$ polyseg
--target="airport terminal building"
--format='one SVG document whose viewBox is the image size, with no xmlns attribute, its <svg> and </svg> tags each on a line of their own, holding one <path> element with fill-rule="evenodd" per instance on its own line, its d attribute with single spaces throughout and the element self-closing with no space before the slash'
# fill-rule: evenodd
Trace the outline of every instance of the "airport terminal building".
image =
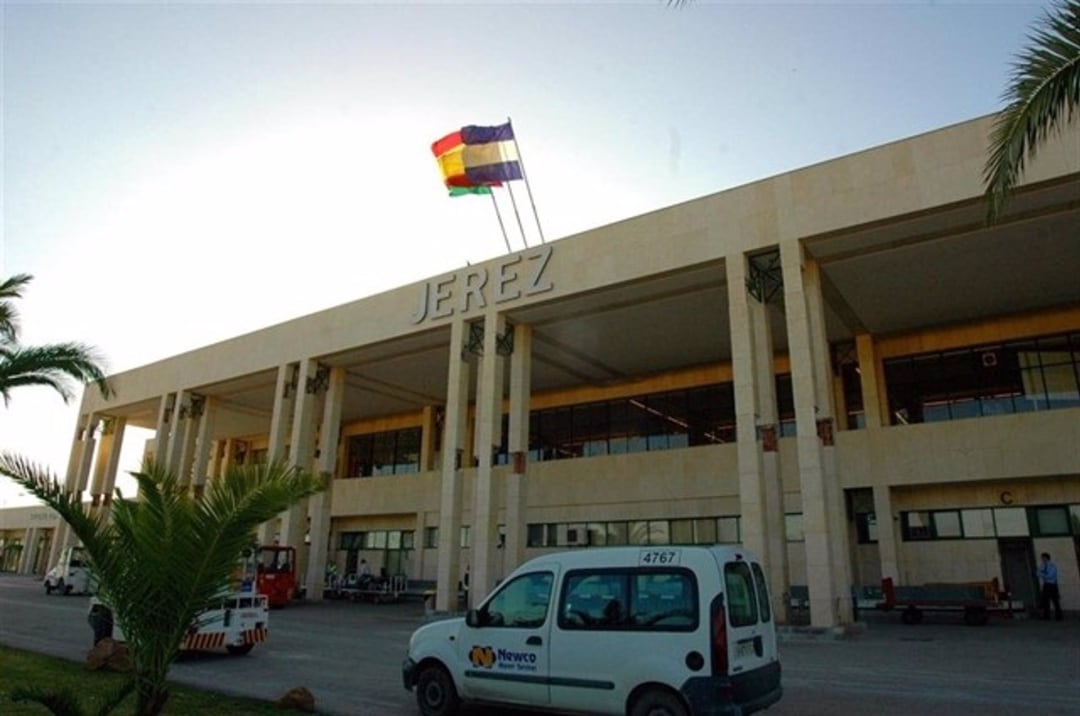
<svg viewBox="0 0 1080 716">
<path fill-rule="evenodd" d="M 107 504 L 126 427 L 155 430 L 146 451 L 201 486 L 231 463 L 277 459 L 334 476 L 330 489 L 264 527 L 262 538 L 299 547 L 310 597 L 321 595 L 327 562 L 348 573 L 359 560 L 436 585 L 443 610 L 467 568 L 475 599 L 524 559 L 549 551 L 601 545 L 740 543 L 763 556 L 778 603 L 797 585 L 808 589 L 811 624 L 834 627 L 852 620 L 852 585 L 1001 580 L 1018 600 L 1036 601 L 1036 555 L 1048 550 L 1059 566 L 1064 608 L 1080 610 L 1080 126 L 1075 124 L 1040 150 L 998 224 L 986 226 L 981 177 L 992 118 L 984 117 L 756 182 L 526 249 L 114 375 L 114 398 L 85 391 L 66 477 L 96 503 Z M 68 538 L 63 527 L 14 523 L 9 515 L 0 534 L 25 546 L 14 568 L 32 572 Z"/>
</svg>

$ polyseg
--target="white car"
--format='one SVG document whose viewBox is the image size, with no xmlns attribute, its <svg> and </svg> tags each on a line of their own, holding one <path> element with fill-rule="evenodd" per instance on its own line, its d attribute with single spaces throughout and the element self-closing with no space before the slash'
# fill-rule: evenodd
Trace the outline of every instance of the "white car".
<svg viewBox="0 0 1080 716">
<path fill-rule="evenodd" d="M 451 716 L 463 701 L 582 713 L 639 716 L 677 716 L 754 713 L 780 700 L 782 693 L 775 624 L 764 571 L 754 555 L 736 546 L 599 547 L 547 555 L 530 560 L 511 573 L 479 606 L 462 617 L 433 622 L 414 631 L 403 666 L 404 688 L 416 690 L 419 709 L 424 716 Z"/>
<path fill-rule="evenodd" d="M 67 547 L 62 552 L 59 562 L 46 573 L 43 582 L 46 593 L 51 595 L 54 591 L 62 595 L 74 594 L 88 594 L 94 591 L 92 575 L 85 552 L 82 547 Z"/>
</svg>

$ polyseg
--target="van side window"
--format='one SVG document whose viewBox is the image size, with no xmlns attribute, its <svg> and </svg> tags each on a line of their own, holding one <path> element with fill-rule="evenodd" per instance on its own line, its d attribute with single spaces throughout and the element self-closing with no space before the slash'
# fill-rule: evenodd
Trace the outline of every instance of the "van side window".
<svg viewBox="0 0 1080 716">
<path fill-rule="evenodd" d="M 696 580 L 690 571 L 683 569 L 631 569 L 576 570 L 567 574 L 559 611 L 558 623 L 561 629 L 573 630 L 689 631 L 698 627 L 698 601 Z"/>
<path fill-rule="evenodd" d="M 771 620 L 771 607 L 769 597 L 769 592 L 766 579 L 760 564 L 755 562 L 751 564 L 757 591 L 762 622 L 768 622 Z"/>
<path fill-rule="evenodd" d="M 730 624 L 735 627 L 748 626 L 758 622 L 758 606 L 750 566 L 746 561 L 736 561 L 725 564 L 724 570 L 728 609 L 728 616 Z"/>
<path fill-rule="evenodd" d="M 499 591 L 483 608 L 480 616 L 482 624 L 486 627 L 535 628 L 543 625 L 547 616 L 554 575 L 550 572 L 536 572 L 520 576 L 505 584 Z"/>
</svg>

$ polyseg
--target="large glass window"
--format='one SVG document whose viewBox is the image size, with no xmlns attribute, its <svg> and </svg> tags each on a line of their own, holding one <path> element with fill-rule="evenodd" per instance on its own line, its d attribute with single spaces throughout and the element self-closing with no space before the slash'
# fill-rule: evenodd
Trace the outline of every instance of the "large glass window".
<svg viewBox="0 0 1080 716">
<path fill-rule="evenodd" d="M 891 419 L 893 425 L 952 420 L 975 417 L 1080 406 L 1080 333 L 1071 333 L 887 359 L 883 364 Z"/>
<path fill-rule="evenodd" d="M 421 427 L 411 428 L 352 436 L 348 438 L 347 477 L 368 477 L 384 475 L 405 474 L 419 472 L 420 462 Z"/>
<path fill-rule="evenodd" d="M 529 460 L 538 461 L 676 449 L 691 446 L 733 442 L 736 436 L 733 390 L 731 382 L 683 390 L 648 394 L 571 406 L 563 406 L 534 411 L 530 414 Z M 507 430 L 503 429 L 503 442 L 496 454 L 496 463 L 505 465 L 508 460 Z"/>
</svg>

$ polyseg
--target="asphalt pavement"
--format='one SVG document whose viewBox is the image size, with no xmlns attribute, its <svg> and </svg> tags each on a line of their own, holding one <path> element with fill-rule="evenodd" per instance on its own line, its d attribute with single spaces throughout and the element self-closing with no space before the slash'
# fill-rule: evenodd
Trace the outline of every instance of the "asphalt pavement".
<svg viewBox="0 0 1080 716">
<path fill-rule="evenodd" d="M 828 716 L 834 714 L 981 716 L 1018 713 L 1080 716 L 1080 621 L 1075 612 L 1062 622 L 1021 619 L 995 619 L 985 626 L 966 626 L 958 615 L 927 615 L 922 625 L 904 625 L 897 614 L 868 612 L 848 634 L 782 628 L 780 649 L 785 696 L 765 714 L 769 716 Z M 270 640 L 242 658 L 213 653 L 181 659 L 169 673 L 173 681 L 226 693 L 274 700 L 294 686 L 305 686 L 315 695 L 317 712 L 331 716 L 417 716 L 414 695 L 401 686 L 400 667 L 411 631 L 428 619 L 420 602 L 379 605 L 330 601 L 301 603 L 271 612 Z M 86 619 L 87 597 L 45 596 L 39 580 L 0 573 L 0 643 L 82 662 L 92 637 Z M 527 712 L 476 708 L 465 711 L 469 716 L 524 716 Z"/>
</svg>

